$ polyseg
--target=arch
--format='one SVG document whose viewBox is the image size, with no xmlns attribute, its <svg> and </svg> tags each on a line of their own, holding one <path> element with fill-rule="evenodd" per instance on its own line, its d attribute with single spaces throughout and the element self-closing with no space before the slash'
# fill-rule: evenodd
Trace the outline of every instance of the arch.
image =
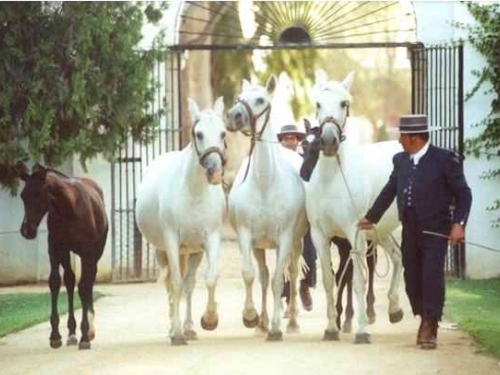
<svg viewBox="0 0 500 375">
<path fill-rule="evenodd" d="M 267 2 L 263 1 L 241 0 L 237 2 L 180 1 L 177 5 L 171 45 L 175 49 L 222 49 L 243 47 L 264 48 L 300 46 L 306 48 L 318 48 L 327 47 L 333 44 L 392 43 L 414 43 L 416 39 L 416 27 L 415 14 L 412 4 L 408 1 L 378 2 L 323 2 L 301 1 Z"/>
</svg>

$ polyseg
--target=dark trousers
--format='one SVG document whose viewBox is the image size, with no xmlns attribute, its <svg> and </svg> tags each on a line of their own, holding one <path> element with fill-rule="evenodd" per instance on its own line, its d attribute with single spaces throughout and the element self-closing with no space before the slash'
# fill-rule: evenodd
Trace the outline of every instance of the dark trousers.
<svg viewBox="0 0 500 375">
<path fill-rule="evenodd" d="M 316 286 L 316 277 L 317 273 L 316 264 L 317 255 L 316 254 L 316 250 L 313 244 L 310 233 L 310 229 L 309 229 L 303 239 L 303 253 L 302 255 L 308 267 L 308 271 L 304 275 L 304 279 L 300 281 L 304 283 L 309 287 L 313 287 L 312 288 Z M 284 286 L 282 297 L 285 297 L 288 301 L 290 294 L 290 283 L 287 281 Z"/>
<path fill-rule="evenodd" d="M 447 239 L 425 234 L 424 235 L 422 225 L 418 219 L 414 207 L 408 207 L 404 209 L 403 220 L 402 247 L 402 257 L 404 269 L 404 275 L 406 290 L 414 315 L 419 315 L 423 318 L 433 318 L 441 321 L 445 296 L 445 282 L 444 267 L 446 254 L 448 243 Z M 446 228 L 439 228 L 442 230 L 432 230 L 445 234 Z"/>
</svg>

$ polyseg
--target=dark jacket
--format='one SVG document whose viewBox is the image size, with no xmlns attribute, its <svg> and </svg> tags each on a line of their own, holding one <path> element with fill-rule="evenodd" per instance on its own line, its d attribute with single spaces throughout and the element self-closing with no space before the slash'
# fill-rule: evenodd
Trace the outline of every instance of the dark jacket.
<svg viewBox="0 0 500 375">
<path fill-rule="evenodd" d="M 425 230 L 447 230 L 451 222 L 465 225 L 469 214 L 472 200 L 471 190 L 467 184 L 463 171 L 462 160 L 457 154 L 451 151 L 430 145 L 428 150 L 420 160 L 415 170 L 412 197 L 418 220 Z M 412 170 L 413 163 L 408 154 L 402 152 L 395 155 L 393 159 L 394 168 L 387 183 L 368 212 L 366 218 L 373 223 L 377 223 L 393 201 L 396 196 L 400 221 L 404 214 L 403 190 L 407 187 L 408 177 Z M 453 214 L 449 208 L 454 205 Z"/>
</svg>

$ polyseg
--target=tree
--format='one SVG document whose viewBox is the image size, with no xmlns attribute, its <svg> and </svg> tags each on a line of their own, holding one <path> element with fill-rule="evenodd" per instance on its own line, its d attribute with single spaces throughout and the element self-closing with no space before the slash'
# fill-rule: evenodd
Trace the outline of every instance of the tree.
<svg viewBox="0 0 500 375">
<path fill-rule="evenodd" d="M 467 99 L 473 96 L 484 82 L 490 82 L 492 86 L 489 92 L 496 94 L 492 100 L 490 113 L 478 125 L 483 127 L 482 131 L 478 136 L 466 141 L 466 146 L 467 152 L 477 156 L 484 154 L 489 158 L 494 155 L 500 156 L 500 44 L 500 3 L 486 5 L 477 3 L 467 3 L 467 8 L 478 23 L 474 26 L 469 26 L 462 24 L 458 24 L 459 27 L 467 28 L 469 30 L 468 39 L 471 43 L 484 57 L 486 61 L 486 66 L 480 71 L 472 72 L 477 76 L 478 80 L 471 92 L 467 94 Z M 485 178 L 496 178 L 500 177 L 500 166 L 495 169 L 487 171 L 484 175 Z M 500 210 L 500 198 L 496 198 L 489 210 Z M 496 222 L 500 225 L 500 217 Z"/>
<path fill-rule="evenodd" d="M 0 10 L 0 184 L 15 194 L 18 181 L 16 164 L 32 158 L 56 167 L 73 155 L 78 155 L 84 168 L 87 160 L 101 153 L 110 161 L 130 135 L 147 142 L 153 134 L 160 112 L 153 113 L 147 106 L 155 93 L 150 81 L 150 72 L 156 61 L 163 58 L 159 50 L 140 51 L 136 48 L 142 37 L 141 31 L 146 22 L 157 23 L 161 18 L 164 5 L 158 7 L 127 2 L 42 2 L 24 3 L 3 3 Z M 160 32 L 158 43 L 163 38 Z"/>
</svg>

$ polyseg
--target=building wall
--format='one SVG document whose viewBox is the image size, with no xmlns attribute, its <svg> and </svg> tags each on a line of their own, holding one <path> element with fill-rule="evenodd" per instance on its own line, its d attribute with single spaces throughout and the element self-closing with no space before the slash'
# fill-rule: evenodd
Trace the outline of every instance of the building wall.
<svg viewBox="0 0 500 375">
<path fill-rule="evenodd" d="M 488 161 L 484 156 L 479 158 L 469 155 L 466 159 L 464 165 L 465 174 L 473 195 L 473 202 L 468 224 L 466 230 L 466 240 L 472 242 L 499 249 L 500 237 L 500 229 L 492 227 L 492 220 L 499 216 L 499 212 L 489 212 L 485 210 L 498 195 L 500 190 L 500 183 L 498 179 L 488 180 L 481 178 L 482 173 L 491 168 L 498 167 L 498 158 Z M 456 2 L 413 2 L 414 8 L 417 20 L 417 40 L 427 45 L 439 44 L 466 38 L 466 31 L 453 27 L 453 22 L 474 23 L 473 19 L 463 4 Z M 500 255 L 469 244 L 466 249 L 467 277 L 472 278 L 488 278 L 500 276 Z M 474 126 L 486 116 L 490 109 L 490 105 L 493 95 L 484 93 L 489 86 L 485 84 L 474 97 L 464 103 L 464 122 L 465 138 L 471 138 L 479 133 L 480 129 Z M 484 59 L 468 42 L 464 47 L 464 92 L 468 93 L 478 80 L 472 75 L 472 70 L 480 70 L 485 64 Z"/>
</svg>

